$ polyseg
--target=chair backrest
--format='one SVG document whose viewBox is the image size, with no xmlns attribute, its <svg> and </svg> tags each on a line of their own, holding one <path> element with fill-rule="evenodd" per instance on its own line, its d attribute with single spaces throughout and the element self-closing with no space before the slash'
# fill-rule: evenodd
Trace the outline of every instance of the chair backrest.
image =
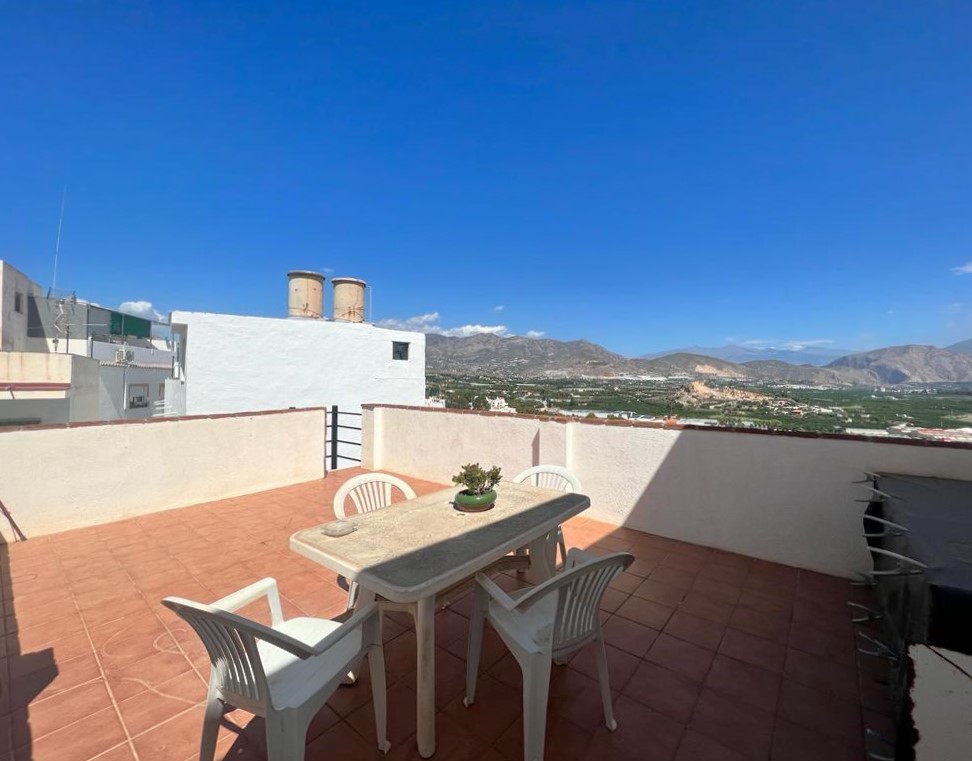
<svg viewBox="0 0 972 761">
<path fill-rule="evenodd" d="M 539 465 L 530 468 L 520 473 L 513 479 L 513 483 L 528 483 L 537 487 L 553 489 L 568 492 L 579 493 L 581 489 L 579 480 L 568 470 L 560 466 L 550 465 Z"/>
<path fill-rule="evenodd" d="M 336 493 L 334 501 L 334 512 L 337 517 L 342 519 L 346 517 L 346 502 L 349 496 L 358 514 L 386 507 L 392 504 L 393 488 L 401 491 L 406 499 L 414 499 L 416 495 L 413 489 L 402 479 L 384 473 L 370 473 L 354 477 L 345 482 Z"/>
<path fill-rule="evenodd" d="M 263 640 L 302 658 L 308 657 L 312 652 L 303 643 L 259 623 L 220 609 L 181 598 L 167 597 L 161 602 L 186 621 L 200 637 L 206 647 L 212 666 L 212 676 L 221 695 L 232 705 L 264 716 L 270 699 L 266 676 L 257 646 L 257 640 Z"/>
<path fill-rule="evenodd" d="M 628 553 L 614 553 L 575 565 L 540 585 L 532 592 L 519 599 L 517 607 L 528 607 L 551 594 L 558 595 L 552 635 L 552 651 L 570 650 L 587 642 L 597 633 L 600 622 L 600 602 L 611 581 L 634 561 L 634 556 Z"/>
</svg>

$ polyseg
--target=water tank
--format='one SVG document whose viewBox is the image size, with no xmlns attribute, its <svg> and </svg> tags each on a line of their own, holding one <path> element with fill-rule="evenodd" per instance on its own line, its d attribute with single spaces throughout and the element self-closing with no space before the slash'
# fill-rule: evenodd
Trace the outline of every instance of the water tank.
<svg viewBox="0 0 972 761">
<path fill-rule="evenodd" d="M 324 284 L 325 276 L 314 271 L 295 270 L 288 272 L 288 317 L 314 318 L 319 319 L 323 317 Z"/>
<path fill-rule="evenodd" d="M 362 280 L 353 278 L 332 278 L 333 290 L 333 319 L 350 322 L 363 322 L 365 318 L 365 294 L 366 282 Z"/>
</svg>

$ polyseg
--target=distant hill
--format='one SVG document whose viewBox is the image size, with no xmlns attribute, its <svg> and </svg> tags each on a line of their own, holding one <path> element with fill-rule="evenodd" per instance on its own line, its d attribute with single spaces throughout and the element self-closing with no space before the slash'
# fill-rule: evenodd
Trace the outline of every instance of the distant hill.
<svg viewBox="0 0 972 761">
<path fill-rule="evenodd" d="M 890 385 L 906 383 L 972 382 L 972 355 L 929 346 L 907 345 L 845 355 L 820 368 L 811 364 L 794 364 L 779 360 L 761 359 L 738 363 L 703 354 L 680 352 L 649 359 L 629 359 L 586 340 L 564 341 L 518 337 L 499 337 L 488 334 L 459 338 L 428 334 L 427 339 L 427 367 L 430 372 L 449 374 L 482 374 L 497 377 L 546 378 L 646 376 L 685 377 L 696 379 L 722 379 L 768 383 L 776 382 L 815 385 Z"/>
<path fill-rule="evenodd" d="M 641 367 L 649 374 L 665 376 L 674 376 L 683 375 L 695 377 L 706 377 L 734 379 L 744 379 L 748 377 L 744 369 L 735 363 L 704 355 L 689 353 L 677 353 L 650 360 L 639 360 Z"/>
<path fill-rule="evenodd" d="M 946 347 L 946 350 L 953 352 L 972 355 L 972 339 L 969 339 Z"/>
<path fill-rule="evenodd" d="M 761 348 L 733 345 L 717 347 L 692 347 L 670 350 L 643 355 L 642 359 L 654 359 L 675 354 L 687 353 L 712 357 L 735 363 L 746 363 L 754 361 L 782 361 L 790 364 L 823 366 L 842 356 L 849 354 L 849 350 L 824 347 L 809 347 L 802 349 L 770 348 Z"/>
<path fill-rule="evenodd" d="M 428 334 L 426 343 L 427 365 L 432 372 L 453 373 L 477 373 L 508 377 L 614 377 L 642 372 L 637 362 L 611 352 L 601 346 L 585 340 L 563 342 L 551 339 L 535 339 L 516 336 L 502 338 L 488 333 L 462 338 Z"/>
<path fill-rule="evenodd" d="M 923 383 L 972 381 L 972 355 L 965 354 L 925 345 L 903 345 L 850 355 L 838 359 L 828 365 L 827 369 L 863 371 L 877 383 L 890 384 L 913 382 Z"/>
</svg>

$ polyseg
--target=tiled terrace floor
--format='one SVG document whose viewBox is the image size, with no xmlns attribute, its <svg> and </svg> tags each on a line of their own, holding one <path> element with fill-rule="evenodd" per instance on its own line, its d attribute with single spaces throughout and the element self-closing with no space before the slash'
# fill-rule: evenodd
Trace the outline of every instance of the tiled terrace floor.
<svg viewBox="0 0 972 761">
<path fill-rule="evenodd" d="M 208 602 L 268 574 L 278 579 L 287 615 L 335 615 L 343 611 L 345 596 L 334 574 L 289 552 L 287 539 L 295 530 L 330 520 L 332 496 L 344 478 L 358 471 L 342 471 L 323 480 L 30 540 L 6 548 L 1 569 L 4 608 L 0 708 L 0 759 L 76 761 L 181 761 L 197 757 L 208 664 L 199 640 L 158 601 L 170 593 Z M 603 729 L 592 654 L 584 650 L 552 676 L 547 759 L 772 759 L 781 761 L 862 759 L 864 725 L 886 728 L 884 696 L 872 664 L 858 663 L 846 605 L 850 589 L 845 581 L 578 518 L 565 527 L 569 545 L 633 552 L 638 559 L 607 593 L 604 603 L 612 685 L 620 728 L 613 734 Z M 437 759 L 521 759 L 520 672 L 495 635 L 487 638 L 476 705 L 467 711 L 461 704 L 469 598 L 439 612 L 437 620 Z M 309 731 L 307 759 L 375 759 L 369 685 L 365 677 L 356 687 L 341 687 Z M 391 759 L 417 758 L 414 740 L 415 637 L 407 619 L 393 613 L 385 620 Z M 219 743 L 219 759 L 257 759 L 265 757 L 262 721 L 237 712 L 228 715 Z M 440 487 L 410 479 L 420 494 Z M 516 576 L 502 576 L 501 584 L 516 586 Z"/>
</svg>

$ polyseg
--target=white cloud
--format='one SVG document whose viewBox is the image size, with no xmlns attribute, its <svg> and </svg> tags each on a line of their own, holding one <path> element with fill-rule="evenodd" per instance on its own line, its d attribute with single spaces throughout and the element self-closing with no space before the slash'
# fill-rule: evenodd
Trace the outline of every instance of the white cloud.
<svg viewBox="0 0 972 761">
<path fill-rule="evenodd" d="M 165 321 L 165 316 L 154 308 L 152 302 L 141 300 L 124 301 L 119 305 L 118 310 L 122 312 L 147 319 L 159 321 Z"/>
<path fill-rule="evenodd" d="M 493 308 L 494 313 L 495 312 L 501 312 L 505 309 L 505 305 L 498 305 Z"/>
<path fill-rule="evenodd" d="M 754 348 L 769 349 L 782 349 L 794 351 L 801 351 L 805 349 L 810 348 L 830 345 L 836 342 L 831 339 L 813 339 L 801 340 L 795 339 L 781 340 L 757 339 L 743 340 L 740 345 Z"/>
<path fill-rule="evenodd" d="M 541 338 L 546 334 L 542 331 L 530 330 L 524 335 L 529 338 L 537 339 Z"/>
<path fill-rule="evenodd" d="M 440 315 L 437 311 L 403 319 L 391 318 L 378 321 L 377 326 L 386 328 L 439 334 L 452 337 L 465 337 L 481 334 L 491 334 L 503 337 L 510 335 L 505 325 L 491 325 L 469 324 L 451 328 L 446 328 L 440 325 Z"/>
<path fill-rule="evenodd" d="M 468 337 L 473 335 L 486 334 L 496 335 L 502 337 L 509 335 L 505 325 L 497 325 L 491 326 L 475 324 L 469 324 L 460 327 L 448 329 L 437 329 L 429 332 L 435 332 L 446 336 L 455 337 Z"/>
<path fill-rule="evenodd" d="M 952 272 L 957 275 L 972 274 L 972 261 L 970 261 L 964 265 L 952 268 Z"/>
</svg>

